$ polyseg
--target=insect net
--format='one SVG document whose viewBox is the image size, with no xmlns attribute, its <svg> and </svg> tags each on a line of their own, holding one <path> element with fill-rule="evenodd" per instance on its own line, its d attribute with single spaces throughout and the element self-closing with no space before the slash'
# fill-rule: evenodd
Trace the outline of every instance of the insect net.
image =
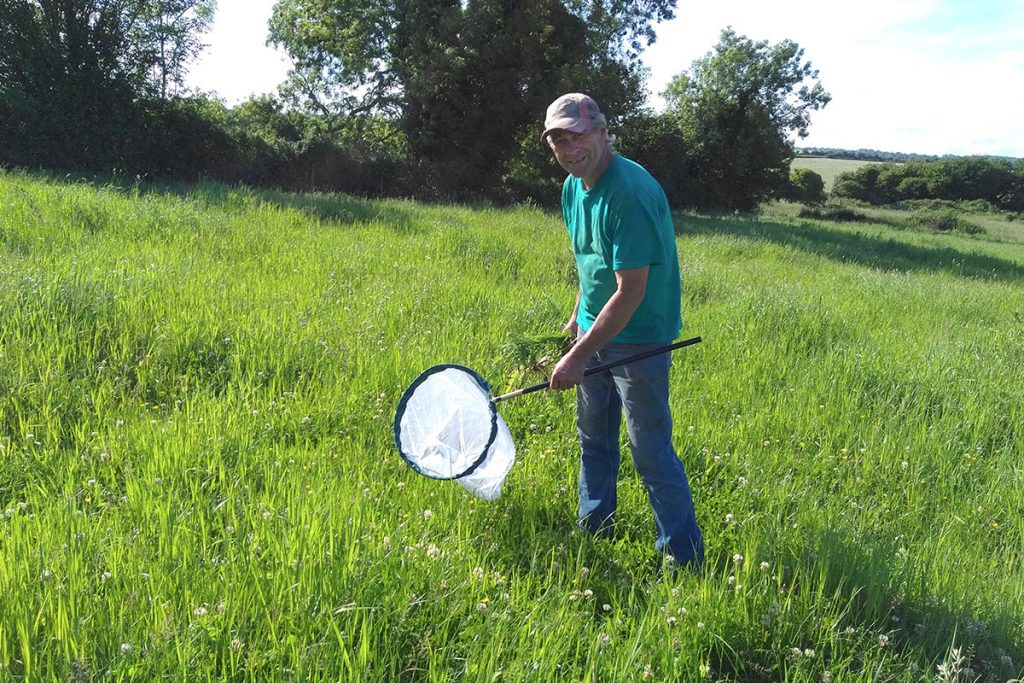
<svg viewBox="0 0 1024 683">
<path fill-rule="evenodd" d="M 448 364 L 435 366 L 422 373 L 408 388 L 399 403 L 395 416 L 394 431 L 396 445 L 403 459 L 418 473 L 436 479 L 453 479 L 473 494 L 486 500 L 495 500 L 500 494 L 504 480 L 515 460 L 515 447 L 507 425 L 497 412 L 490 395 L 490 386 L 479 374 L 464 366 Z"/>
</svg>

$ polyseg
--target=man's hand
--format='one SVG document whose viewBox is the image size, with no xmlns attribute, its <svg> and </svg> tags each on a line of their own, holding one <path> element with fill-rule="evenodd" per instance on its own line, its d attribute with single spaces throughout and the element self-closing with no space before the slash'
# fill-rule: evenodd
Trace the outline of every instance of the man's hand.
<svg viewBox="0 0 1024 683">
<path fill-rule="evenodd" d="M 580 384 L 584 376 L 588 359 L 577 353 L 573 349 L 565 355 L 554 368 L 549 383 L 550 388 L 557 390 L 565 390 Z"/>
<path fill-rule="evenodd" d="M 574 341 L 578 338 L 579 334 L 579 327 L 574 315 L 565 325 L 562 331 L 568 334 L 571 340 Z"/>
</svg>

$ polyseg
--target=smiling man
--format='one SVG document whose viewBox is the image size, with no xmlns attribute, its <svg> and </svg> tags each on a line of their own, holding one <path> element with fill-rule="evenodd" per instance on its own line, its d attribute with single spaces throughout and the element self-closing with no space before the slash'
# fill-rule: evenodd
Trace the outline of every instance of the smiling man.
<svg viewBox="0 0 1024 683">
<path fill-rule="evenodd" d="M 581 526 L 593 534 L 609 531 L 614 521 L 618 469 L 620 464 L 619 433 L 624 414 L 633 458 L 648 494 L 658 533 L 656 548 L 681 564 L 700 565 L 705 553 L 686 474 L 672 444 L 672 419 L 668 403 L 670 354 L 663 354 L 584 377 L 587 368 L 610 362 L 671 342 L 681 332 L 679 268 L 674 229 L 667 199 L 661 186 L 642 166 L 615 153 L 605 117 L 592 97 L 574 92 L 559 98 L 548 107 L 543 136 L 561 167 L 569 174 L 562 187 L 562 210 L 576 259 L 579 287 L 575 308 L 565 328 L 578 340 L 556 366 L 549 381 L 553 390 L 577 387 L 577 424 L 581 448 L 580 499 L 579 515 Z"/>
</svg>

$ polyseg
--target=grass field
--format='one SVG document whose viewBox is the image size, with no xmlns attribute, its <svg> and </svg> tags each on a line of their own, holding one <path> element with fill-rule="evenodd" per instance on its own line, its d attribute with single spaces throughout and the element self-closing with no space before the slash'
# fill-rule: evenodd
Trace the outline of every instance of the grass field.
<svg viewBox="0 0 1024 683">
<path fill-rule="evenodd" d="M 426 366 L 447 361 L 471 365 L 503 392 L 541 379 L 525 365 L 546 350 L 530 341 L 559 330 L 575 296 L 573 265 L 559 217 L 533 209 L 479 209 L 211 187 L 118 189 L 7 173 L 0 183 L 0 681 L 87 680 L 602 681 L 1008 681 L 1024 674 L 1024 374 L 1024 245 L 892 228 L 882 224 L 839 225 L 770 212 L 759 218 L 678 215 L 686 334 L 705 341 L 675 354 L 672 397 L 677 447 L 688 471 L 708 549 L 708 563 L 697 573 L 674 573 L 656 556 L 650 508 L 633 468 L 623 464 L 616 537 L 593 541 L 574 530 L 576 458 L 572 394 L 540 392 L 501 405 L 519 451 L 501 499 L 485 504 L 452 483 L 422 479 L 401 462 L 392 443 L 392 416 L 403 390 Z"/>
<path fill-rule="evenodd" d="M 791 163 L 791 169 L 806 168 L 819 174 L 823 179 L 826 193 L 832 189 L 836 177 L 841 173 L 853 171 L 862 166 L 869 163 L 877 163 L 848 159 L 834 159 L 822 157 L 795 157 Z"/>
</svg>

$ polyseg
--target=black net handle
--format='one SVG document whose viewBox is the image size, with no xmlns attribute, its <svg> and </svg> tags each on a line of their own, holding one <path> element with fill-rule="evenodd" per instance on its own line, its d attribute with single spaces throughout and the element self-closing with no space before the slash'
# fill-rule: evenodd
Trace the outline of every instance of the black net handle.
<svg viewBox="0 0 1024 683">
<path fill-rule="evenodd" d="M 584 377 L 647 358 L 665 353 L 702 342 L 700 337 L 696 337 L 653 349 L 609 363 L 593 367 L 585 371 Z M 496 403 L 503 400 L 549 388 L 549 382 L 544 382 L 534 385 L 491 398 L 491 402 Z"/>
</svg>

